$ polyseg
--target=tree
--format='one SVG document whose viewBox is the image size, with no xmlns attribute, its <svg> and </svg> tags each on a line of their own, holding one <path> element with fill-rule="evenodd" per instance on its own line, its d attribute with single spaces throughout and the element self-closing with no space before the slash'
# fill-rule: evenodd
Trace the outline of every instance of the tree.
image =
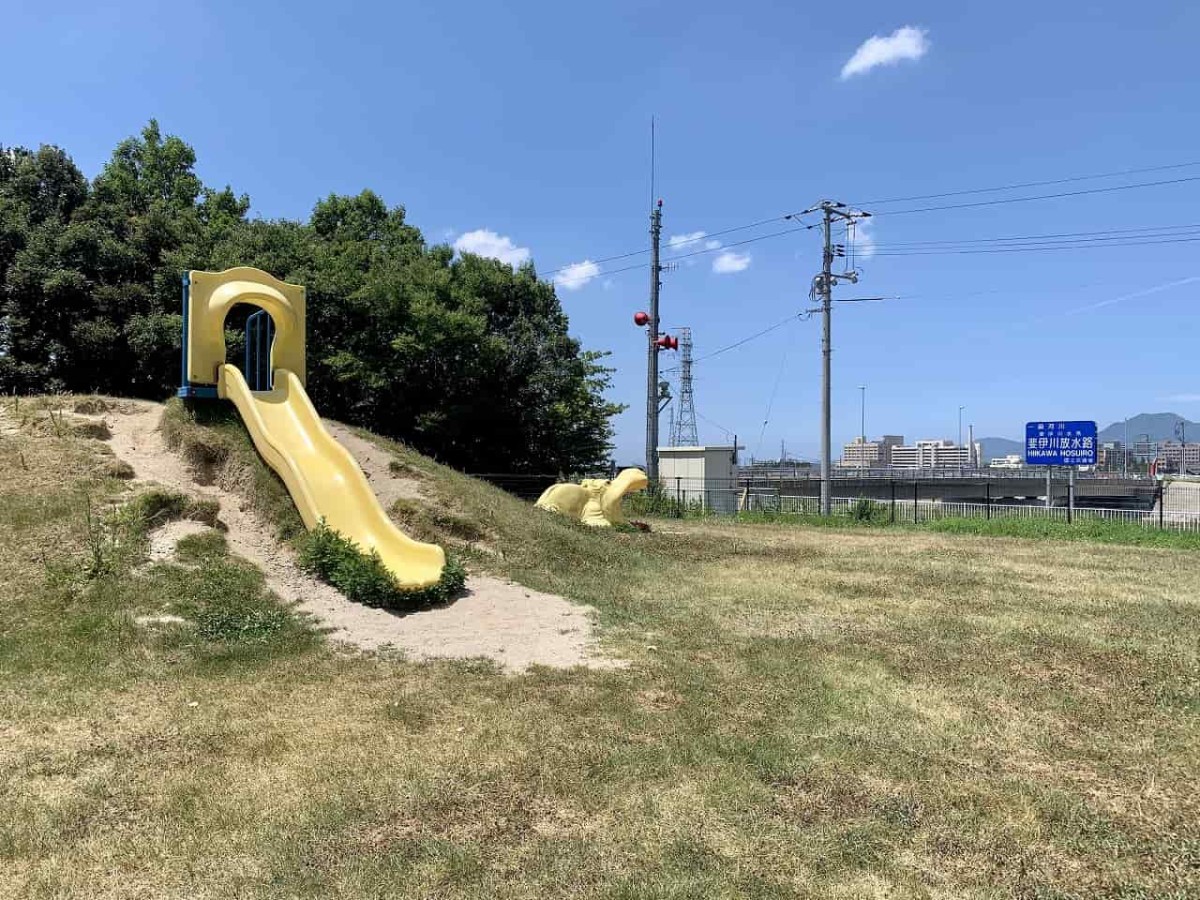
<svg viewBox="0 0 1200 900">
<path fill-rule="evenodd" d="M 534 472 L 568 471 L 600 465 L 607 453 L 616 406 L 604 400 L 609 375 L 601 353 L 584 351 L 568 331 L 568 322 L 552 285 L 539 280 L 531 263 L 519 268 L 469 254 L 457 259 L 449 247 L 428 245 L 400 207 L 390 207 L 369 189 L 354 196 L 331 195 L 317 203 L 308 222 L 248 220 L 249 197 L 205 187 L 195 173 L 195 151 L 178 137 L 164 136 L 154 120 L 139 135 L 122 142 L 91 186 L 61 149 L 0 150 L 0 389 L 97 391 L 159 398 L 177 385 L 180 344 L 180 273 L 250 264 L 307 287 L 309 390 L 321 412 L 401 440 L 460 468 Z M 227 344 L 235 349 L 241 336 L 230 330 Z"/>
</svg>

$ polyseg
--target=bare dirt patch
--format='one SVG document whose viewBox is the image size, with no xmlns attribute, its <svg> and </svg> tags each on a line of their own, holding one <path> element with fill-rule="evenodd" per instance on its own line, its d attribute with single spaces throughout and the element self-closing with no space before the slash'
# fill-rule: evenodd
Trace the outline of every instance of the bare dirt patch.
<svg viewBox="0 0 1200 900">
<path fill-rule="evenodd" d="M 157 403 L 131 402 L 110 416 L 111 446 L 118 458 L 132 465 L 139 480 L 149 481 L 199 497 L 218 500 L 230 550 L 261 568 L 271 590 L 328 629 L 332 639 L 366 650 L 397 650 L 414 659 L 487 657 L 496 661 L 507 671 L 520 672 L 532 665 L 609 668 L 622 664 L 594 652 L 591 608 L 485 575 L 469 576 L 465 595 L 444 607 L 401 615 L 352 603 L 336 590 L 300 569 L 291 550 L 275 539 L 271 526 L 254 515 L 243 498 L 214 484 L 200 484 L 183 459 L 168 449 L 158 428 L 163 409 Z M 420 497 L 418 481 L 392 475 L 388 468 L 390 457 L 386 451 L 332 422 L 328 427 L 362 464 L 386 507 L 396 499 Z"/>
</svg>

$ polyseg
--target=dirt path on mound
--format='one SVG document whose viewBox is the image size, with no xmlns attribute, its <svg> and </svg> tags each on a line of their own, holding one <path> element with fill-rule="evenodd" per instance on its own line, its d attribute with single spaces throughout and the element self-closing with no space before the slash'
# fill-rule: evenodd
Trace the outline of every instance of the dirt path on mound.
<svg viewBox="0 0 1200 900">
<path fill-rule="evenodd" d="M 331 639 L 369 650 L 396 649 L 413 659 L 487 657 L 500 663 L 507 671 L 520 672 L 532 665 L 611 668 L 622 664 L 594 652 L 590 608 L 485 575 L 470 575 L 464 595 L 446 607 L 399 615 L 350 602 L 335 589 L 306 574 L 297 566 L 294 554 L 274 537 L 271 527 L 251 512 L 242 498 L 215 485 L 199 485 L 181 457 L 167 449 L 158 427 L 164 408 L 156 403 L 132 402 L 106 416 L 112 431 L 111 446 L 116 456 L 132 465 L 137 479 L 219 501 L 230 550 L 262 568 L 269 588 L 329 629 Z M 414 481 L 392 477 L 387 451 L 330 422 L 331 429 L 358 460 L 387 507 L 397 497 L 420 498 Z"/>
</svg>

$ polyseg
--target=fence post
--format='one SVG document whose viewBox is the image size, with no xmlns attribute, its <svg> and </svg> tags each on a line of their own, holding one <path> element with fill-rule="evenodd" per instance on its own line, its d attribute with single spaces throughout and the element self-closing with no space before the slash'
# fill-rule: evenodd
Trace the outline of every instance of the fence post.
<svg viewBox="0 0 1200 900">
<path fill-rule="evenodd" d="M 895 480 L 891 478 L 890 483 L 891 500 L 890 509 L 890 524 L 895 524 L 896 518 L 896 487 Z"/>
<path fill-rule="evenodd" d="M 918 506 L 918 482 L 914 477 L 913 488 L 913 516 L 914 524 L 919 523 Z"/>
<path fill-rule="evenodd" d="M 1160 482 L 1159 501 L 1159 526 L 1160 530 L 1164 528 L 1164 511 L 1168 482 L 1162 481 Z"/>
<path fill-rule="evenodd" d="M 681 503 L 681 476 L 675 476 L 676 484 L 676 497 L 677 503 Z"/>
<path fill-rule="evenodd" d="M 1053 506 L 1052 495 L 1052 469 L 1048 465 L 1046 473 L 1046 498 L 1045 505 L 1047 509 L 1051 508 Z"/>
<path fill-rule="evenodd" d="M 991 494 L 991 488 L 990 477 L 986 482 L 985 505 L 985 510 L 986 520 L 990 520 L 992 516 L 991 513 L 991 505 L 992 501 Z"/>
</svg>

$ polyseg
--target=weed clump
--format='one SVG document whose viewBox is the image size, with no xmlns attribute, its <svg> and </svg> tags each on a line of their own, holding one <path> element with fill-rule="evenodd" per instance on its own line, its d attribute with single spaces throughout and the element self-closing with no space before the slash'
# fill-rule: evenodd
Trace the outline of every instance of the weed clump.
<svg viewBox="0 0 1200 900">
<path fill-rule="evenodd" d="M 112 404 L 103 398 L 99 397 L 87 397 L 76 402 L 73 407 L 73 411 L 77 414 L 88 415 L 97 415 L 108 411 L 113 408 Z"/>
<path fill-rule="evenodd" d="M 111 461 L 106 464 L 103 470 L 103 474 L 107 477 L 122 480 L 130 480 L 134 478 L 136 473 L 132 466 L 126 461 L 117 459 Z"/>
<path fill-rule="evenodd" d="M 175 491 L 155 489 L 138 496 L 133 503 L 133 512 L 144 524 L 147 529 L 151 529 L 166 522 L 179 519 L 187 519 L 217 528 L 220 506 L 216 500 L 194 499 Z"/>
<path fill-rule="evenodd" d="M 296 626 L 295 617 L 264 591 L 260 575 L 244 566 L 227 563 L 214 567 L 193 583 L 196 589 L 190 598 L 198 636 L 210 642 L 237 644 L 267 644 Z"/>
<path fill-rule="evenodd" d="M 183 537 L 176 543 L 175 552 L 176 558 L 182 562 L 193 564 L 201 564 L 227 557 L 228 549 L 226 538 L 221 532 L 213 530 L 204 533 L 187 535 Z"/>
<path fill-rule="evenodd" d="M 358 545 L 329 528 L 323 521 L 300 541 L 300 565 L 339 590 L 349 599 L 371 607 L 395 610 L 414 610 L 446 602 L 463 589 L 466 571 L 457 560 L 448 557 L 440 581 L 431 587 L 415 590 L 404 590 L 397 582 L 376 551 L 364 553 Z"/>
</svg>

